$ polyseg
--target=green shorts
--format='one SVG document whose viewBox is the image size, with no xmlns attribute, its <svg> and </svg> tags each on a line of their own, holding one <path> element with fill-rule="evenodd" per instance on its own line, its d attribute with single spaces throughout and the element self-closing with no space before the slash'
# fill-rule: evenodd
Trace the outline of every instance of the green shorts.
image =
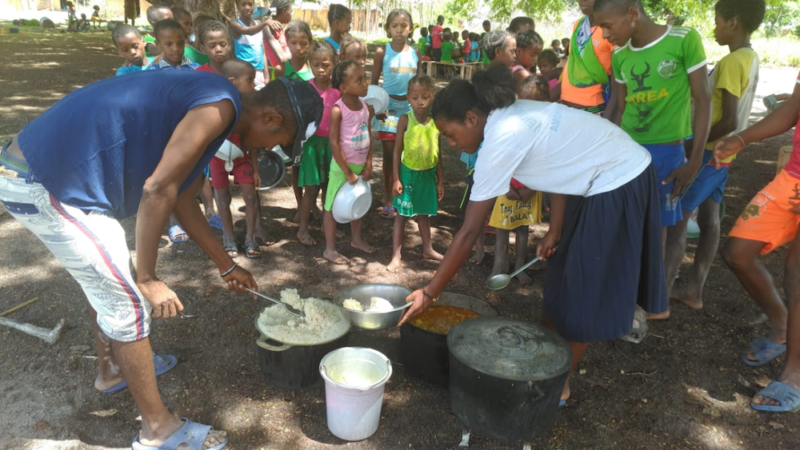
<svg viewBox="0 0 800 450">
<path fill-rule="evenodd" d="M 324 207 L 325 211 L 331 211 L 334 200 L 340 188 L 347 183 L 346 177 L 339 164 L 334 161 L 331 165 L 328 180 L 328 185 Z M 365 167 L 366 164 L 348 164 L 349 167 L 355 174 L 360 175 Z"/>
<path fill-rule="evenodd" d="M 327 183 L 332 157 L 328 138 L 315 135 L 304 142 L 302 156 L 299 168 L 298 186 L 317 186 Z"/>
<path fill-rule="evenodd" d="M 417 171 L 409 168 L 402 162 L 399 172 L 400 180 L 403 190 L 401 195 L 393 197 L 393 206 L 401 216 L 408 217 L 414 217 L 418 215 L 433 216 L 437 214 L 438 210 L 438 198 L 436 186 L 436 167 L 427 170 Z"/>
</svg>

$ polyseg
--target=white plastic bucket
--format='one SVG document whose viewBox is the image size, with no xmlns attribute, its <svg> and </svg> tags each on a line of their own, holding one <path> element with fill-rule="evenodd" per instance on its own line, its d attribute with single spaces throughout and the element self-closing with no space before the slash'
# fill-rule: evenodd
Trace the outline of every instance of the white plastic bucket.
<svg viewBox="0 0 800 450">
<path fill-rule="evenodd" d="M 321 360 L 319 370 L 325 382 L 327 418 L 328 428 L 334 435 L 344 440 L 355 441 L 366 439 L 377 431 L 379 423 L 385 383 L 390 379 L 392 372 L 391 361 L 383 354 L 373 349 L 357 347 L 345 347 L 330 352 Z"/>
</svg>

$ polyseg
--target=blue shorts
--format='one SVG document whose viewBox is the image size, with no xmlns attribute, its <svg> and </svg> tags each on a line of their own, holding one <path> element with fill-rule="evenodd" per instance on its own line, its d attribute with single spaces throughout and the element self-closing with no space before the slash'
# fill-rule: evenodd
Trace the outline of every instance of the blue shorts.
<svg viewBox="0 0 800 450">
<path fill-rule="evenodd" d="M 683 143 L 679 144 L 654 144 L 642 145 L 650 152 L 652 159 L 652 163 L 656 170 L 659 189 L 659 200 L 661 212 L 661 220 L 662 226 L 673 226 L 683 218 L 680 198 L 671 199 L 674 189 L 674 181 L 665 185 L 661 182 L 668 177 L 674 170 L 683 165 L 686 159 Z"/>
<path fill-rule="evenodd" d="M 695 179 L 681 198 L 681 205 L 684 211 L 691 212 L 698 208 L 706 199 L 710 199 L 718 204 L 722 202 L 724 190 L 728 176 L 728 167 L 722 167 L 719 169 L 707 164 L 713 157 L 713 152 L 705 150 L 703 160 L 703 165 Z"/>
</svg>

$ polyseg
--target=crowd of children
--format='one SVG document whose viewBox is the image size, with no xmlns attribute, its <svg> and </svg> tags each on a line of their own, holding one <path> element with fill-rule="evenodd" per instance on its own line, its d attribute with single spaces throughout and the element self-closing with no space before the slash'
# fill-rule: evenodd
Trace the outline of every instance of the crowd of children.
<svg viewBox="0 0 800 450">
<path fill-rule="evenodd" d="M 253 16 L 253 0 L 236 0 L 239 17 L 225 24 L 205 15 L 155 4 L 146 11 L 154 33 L 143 37 L 133 26 L 119 25 L 111 36 L 125 62 L 116 75 L 126 75 L 145 70 L 198 70 L 216 73 L 230 80 L 241 92 L 257 89 L 281 76 L 309 82 L 324 101 L 324 113 L 315 131 L 303 144 L 302 155 L 293 153 L 292 182 L 297 202 L 298 241 L 309 246 L 318 244 L 310 232 L 312 216 L 322 217 L 325 245 L 322 257 L 338 265 L 351 263 L 337 248 L 332 205 L 341 186 L 373 178 L 372 139 L 381 142 L 383 191 L 377 214 L 393 221 L 392 257 L 386 269 L 399 271 L 408 219 L 417 221 L 424 258 L 439 261 L 444 257 L 433 248 L 431 217 L 436 216 L 444 191 L 440 132 L 431 112 L 438 95 L 434 80 L 420 73 L 421 61 L 483 63 L 509 71 L 516 100 L 558 103 L 605 119 L 614 124 L 648 152 L 657 184 L 658 215 L 666 294 L 694 308 L 702 307 L 703 286 L 719 245 L 720 227 L 719 212 L 729 165 L 746 144 L 786 131 L 797 121 L 800 99 L 798 90 L 778 110 L 756 126 L 746 130 L 758 77 L 758 57 L 750 45 L 750 36 L 762 23 L 765 8 L 763 0 L 719 0 L 716 5 L 715 40 L 731 50 L 709 75 L 702 40 L 696 29 L 653 23 L 639 0 L 583 0 L 578 2 L 583 16 L 574 23 L 572 37 L 552 40 L 548 49 L 530 17 L 516 17 L 505 30 L 492 31 L 490 21 L 484 21 L 482 34 L 448 28 L 442 15 L 432 26 L 420 27 L 417 42 L 411 41 L 416 26 L 409 12 L 399 8 L 389 12 L 383 25 L 390 42 L 377 47 L 370 79 L 366 73 L 367 45 L 349 34 L 352 14 L 343 4 L 328 7 L 329 37 L 316 41 L 307 22 L 291 20 L 292 6 L 290 0 L 273 0 L 270 19 L 259 23 Z M 795 239 L 798 222 L 796 185 L 800 170 L 794 154 L 788 166 L 751 204 L 736 224 L 724 249 L 725 260 L 769 317 L 773 332 L 753 342 L 743 355 L 745 364 L 763 365 L 794 345 L 786 331 L 800 328 L 795 299 L 800 270 L 793 262 L 794 244 L 787 261 L 787 310 L 757 256 Z M 245 255 L 260 257 L 262 237 L 257 190 L 259 184 L 254 149 L 244 147 L 233 134 L 223 147 L 240 156 L 213 160 L 209 174 L 218 205 L 224 246 L 231 257 L 238 255 L 230 209 L 229 173 L 241 187 L 246 207 Z M 497 234 L 492 274 L 509 272 L 509 234 L 515 234 L 517 268 L 526 260 L 529 226 L 542 221 L 546 195 L 512 178 L 505 194 L 497 197 L 482 223 Z M 800 407 L 800 357 L 795 347 L 782 377 L 753 400 L 754 409 L 788 410 Z M 687 220 L 697 210 L 701 236 L 685 290 L 670 292 L 685 250 Z M 370 84 L 381 85 L 390 97 L 387 109 L 376 114 L 363 100 Z M 375 251 L 362 237 L 362 220 L 351 221 L 351 247 L 367 253 Z M 640 307 L 630 327 L 634 342 L 643 336 L 644 311 Z M 479 148 L 462 156 L 469 170 L 476 166 Z M 553 194 L 553 212 L 563 215 L 564 199 Z M 477 262 L 483 257 L 483 232 L 475 241 Z M 668 308 L 646 317 L 651 320 L 669 317 Z M 555 243 L 548 240 L 544 257 L 556 252 Z M 320 212 L 316 200 L 321 193 L 323 208 Z M 525 283 L 530 279 L 522 272 L 517 278 Z"/>
</svg>

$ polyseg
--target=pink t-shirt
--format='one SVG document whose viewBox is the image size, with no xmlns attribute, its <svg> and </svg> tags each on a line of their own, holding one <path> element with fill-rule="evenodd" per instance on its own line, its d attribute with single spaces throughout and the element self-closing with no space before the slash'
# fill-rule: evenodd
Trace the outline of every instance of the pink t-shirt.
<svg viewBox="0 0 800 450">
<path fill-rule="evenodd" d="M 784 169 L 788 174 L 795 178 L 800 179 L 800 117 L 798 117 L 798 121 L 796 126 L 793 138 L 793 148 L 789 160 L 785 166 Z M 800 73 L 797 79 L 797 84 L 800 84 Z"/>
<path fill-rule="evenodd" d="M 341 97 L 340 91 L 334 88 L 330 87 L 326 90 L 322 90 L 316 85 L 315 80 L 311 79 L 310 83 L 316 90 L 323 100 L 324 109 L 322 118 L 315 135 L 323 137 L 328 137 L 329 135 L 331 110 L 333 106 Z"/>
<path fill-rule="evenodd" d="M 342 114 L 342 118 L 340 126 L 340 146 L 348 164 L 365 164 L 369 152 L 370 144 L 370 140 L 368 124 L 369 120 L 369 112 L 367 104 L 360 99 L 361 109 L 357 111 L 353 111 L 346 106 L 342 99 L 340 99 L 334 103 L 341 109 Z"/>
<path fill-rule="evenodd" d="M 431 27 L 430 34 L 431 40 L 431 44 L 432 48 L 437 49 L 441 48 L 441 41 L 443 30 L 442 26 L 436 25 Z"/>
</svg>

